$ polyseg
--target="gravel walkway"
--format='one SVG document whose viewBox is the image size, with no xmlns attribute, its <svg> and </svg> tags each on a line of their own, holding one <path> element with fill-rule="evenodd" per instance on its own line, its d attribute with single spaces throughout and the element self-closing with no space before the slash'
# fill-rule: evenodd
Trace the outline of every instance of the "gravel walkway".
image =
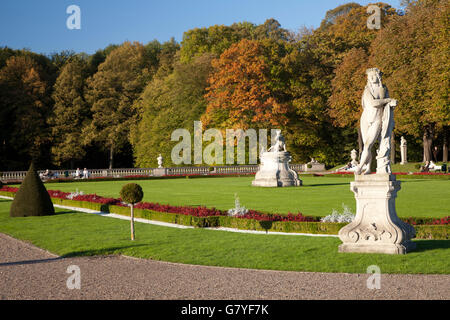
<svg viewBox="0 0 450 320">
<path fill-rule="evenodd" d="M 369 290 L 366 285 L 368 274 L 341 274 L 269 271 L 187 265 L 119 256 L 111 256 L 60 258 L 39 248 L 0 233 L 0 299 L 240 299 L 244 300 L 253 299 L 450 299 L 450 275 L 381 275 L 381 290 Z M 66 282 L 71 275 L 65 272 L 70 265 L 79 266 L 81 273 L 81 289 L 67 289 Z"/>
</svg>

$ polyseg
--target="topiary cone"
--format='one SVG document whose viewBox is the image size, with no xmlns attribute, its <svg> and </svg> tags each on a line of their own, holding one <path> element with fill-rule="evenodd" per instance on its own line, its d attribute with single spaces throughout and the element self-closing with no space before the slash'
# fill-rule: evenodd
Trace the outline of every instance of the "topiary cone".
<svg viewBox="0 0 450 320">
<path fill-rule="evenodd" d="M 50 215 L 55 213 L 52 201 L 44 185 L 38 175 L 34 167 L 33 162 L 31 164 L 25 178 L 15 196 L 10 209 L 10 216 L 13 217 L 40 216 Z"/>
</svg>

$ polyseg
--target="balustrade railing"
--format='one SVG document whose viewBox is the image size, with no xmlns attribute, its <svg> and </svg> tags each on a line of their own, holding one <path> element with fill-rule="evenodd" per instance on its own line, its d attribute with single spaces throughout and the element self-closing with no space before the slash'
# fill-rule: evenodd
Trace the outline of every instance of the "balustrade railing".
<svg viewBox="0 0 450 320">
<path fill-rule="evenodd" d="M 200 175 L 219 174 L 251 174 L 257 172 L 259 165 L 235 165 L 233 166 L 220 166 L 184 167 L 171 167 L 165 168 L 165 175 L 192 175 L 196 174 Z M 113 169 L 88 169 L 89 178 L 110 177 L 116 178 L 138 176 L 153 176 L 155 168 L 117 168 Z M 20 181 L 25 178 L 27 171 L 5 171 L 0 173 L 0 180 L 5 181 L 11 181 L 15 180 Z M 75 178 L 76 170 L 51 170 L 52 178 Z M 289 164 L 290 168 L 298 172 L 304 171 L 304 164 Z M 46 170 L 38 170 L 38 174 L 41 176 L 45 174 Z M 83 175 L 83 170 L 80 170 L 81 175 Z"/>
</svg>

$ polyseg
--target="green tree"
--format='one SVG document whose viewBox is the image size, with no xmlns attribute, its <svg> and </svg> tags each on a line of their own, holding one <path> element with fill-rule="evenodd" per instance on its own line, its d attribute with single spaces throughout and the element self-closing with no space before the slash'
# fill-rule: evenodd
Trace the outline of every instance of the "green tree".
<svg viewBox="0 0 450 320">
<path fill-rule="evenodd" d="M 152 167 L 157 165 L 156 159 L 160 152 L 165 159 L 170 159 L 172 149 L 176 142 L 171 142 L 171 133 L 175 130 L 181 128 L 188 129 L 193 135 L 193 121 L 199 120 L 206 107 L 206 101 L 204 97 L 207 80 L 212 68 L 211 63 L 213 56 L 209 54 L 204 54 L 195 58 L 189 63 L 176 62 L 174 66 L 174 72 L 164 78 L 155 77 L 146 87 L 140 98 L 136 103 L 136 107 L 141 115 L 138 125 L 132 130 L 131 137 L 136 167 Z"/>
<path fill-rule="evenodd" d="M 24 164 L 32 159 L 41 162 L 44 156 L 49 137 L 46 123 L 46 119 L 51 107 L 51 101 L 48 96 L 48 83 L 43 79 L 42 70 L 38 64 L 29 56 L 25 55 L 21 56 L 13 56 L 8 59 L 5 66 L 0 71 L 0 140 L 2 145 L 1 160 L 1 167 L 8 170 L 23 168 Z"/>
<path fill-rule="evenodd" d="M 125 202 L 129 204 L 131 209 L 131 217 L 130 221 L 131 225 L 130 224 L 131 230 L 131 240 L 135 240 L 134 217 L 134 205 L 139 202 L 142 201 L 143 197 L 144 194 L 142 189 L 141 186 L 135 183 L 130 183 L 123 186 L 120 192 L 121 199 Z"/>
<path fill-rule="evenodd" d="M 289 32 L 281 27 L 277 20 L 272 18 L 267 20 L 261 25 L 256 25 L 252 23 L 246 22 L 235 23 L 230 26 L 218 25 L 211 26 L 207 28 L 197 28 L 186 31 L 183 35 L 183 39 L 181 43 L 180 59 L 184 62 L 190 61 L 194 57 L 206 53 L 211 53 L 218 57 L 233 44 L 245 39 L 250 40 L 260 40 L 267 39 L 284 41 L 289 38 Z"/>
<path fill-rule="evenodd" d="M 55 102 L 52 115 L 48 120 L 52 131 L 53 144 L 51 150 L 54 159 L 54 163 L 60 166 L 69 162 L 72 169 L 74 166 L 74 162 L 82 159 L 85 155 L 85 150 L 83 144 L 82 128 L 86 126 L 90 116 L 90 108 L 84 97 L 85 88 L 87 76 L 87 64 L 83 61 L 79 59 L 73 59 L 65 64 L 54 86 L 53 98 Z"/>
<path fill-rule="evenodd" d="M 104 148 L 109 151 L 109 167 L 113 168 L 114 154 L 120 151 L 125 145 L 129 143 L 129 132 L 131 127 L 135 124 L 137 112 L 133 105 L 134 101 L 138 98 L 146 84 L 150 80 L 152 75 L 150 71 L 153 67 L 148 60 L 147 52 L 142 44 L 135 42 L 136 43 L 125 42 L 109 54 L 104 62 L 98 67 L 98 71 L 93 77 L 88 80 L 87 101 L 91 104 L 92 120 L 88 126 L 84 129 L 83 134 L 85 138 L 85 144 L 92 142 L 96 142 Z"/>
</svg>

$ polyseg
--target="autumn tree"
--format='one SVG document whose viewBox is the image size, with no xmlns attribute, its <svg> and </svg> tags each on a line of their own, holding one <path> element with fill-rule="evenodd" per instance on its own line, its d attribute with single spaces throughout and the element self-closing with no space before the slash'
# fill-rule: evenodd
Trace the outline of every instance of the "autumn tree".
<svg viewBox="0 0 450 320">
<path fill-rule="evenodd" d="M 362 112 L 361 103 L 361 97 L 365 87 L 367 77 L 365 72 L 369 65 L 368 56 L 363 48 L 356 48 L 350 50 L 344 57 L 342 63 L 337 67 L 334 78 L 331 83 L 332 87 L 332 93 L 328 101 L 329 105 L 328 111 L 334 125 L 340 127 L 358 128 L 358 139 L 360 153 L 362 150 L 362 140 L 359 128 L 359 120 Z"/>
<path fill-rule="evenodd" d="M 268 62 L 269 52 L 260 41 L 244 39 L 233 45 L 218 58 L 211 62 L 214 70 L 209 79 L 209 85 L 206 96 L 208 106 L 202 120 L 205 125 L 220 128 L 255 128 L 284 125 L 287 121 L 286 114 L 289 106 L 276 98 L 275 88 L 271 85 L 277 83 L 271 77 L 271 68 Z"/>
<path fill-rule="evenodd" d="M 82 128 L 86 126 L 90 116 L 90 108 L 88 104 L 85 100 L 84 94 L 87 76 L 87 65 L 83 60 L 71 58 L 73 60 L 65 64 L 54 86 L 53 98 L 55 102 L 53 112 L 48 121 L 52 129 L 53 145 L 51 150 L 53 155 L 54 163 L 60 166 L 70 161 L 70 167 L 74 168 L 74 162 L 82 159 L 85 155 L 85 150 L 83 143 Z"/>
<path fill-rule="evenodd" d="M 305 119 L 309 126 L 305 129 L 311 133 L 306 135 L 298 133 L 297 139 L 301 145 L 318 159 L 329 164 L 338 164 L 348 158 L 348 152 L 355 147 L 351 143 L 357 139 L 357 119 L 360 108 L 360 95 L 357 87 L 362 85 L 361 91 L 364 87 L 361 71 L 364 67 L 370 46 L 379 31 L 367 29 L 367 6 L 363 6 L 353 3 L 349 3 L 328 11 L 320 27 L 309 34 L 305 34 L 296 45 L 300 48 L 293 52 L 290 63 L 291 67 L 298 76 L 292 86 L 294 101 L 294 107 L 300 119 Z M 381 8 L 381 26 L 386 24 L 397 14 L 396 10 L 384 3 L 375 4 Z"/>
<path fill-rule="evenodd" d="M 410 2 L 406 9 L 406 15 L 398 17 L 381 29 L 371 48 L 371 57 L 374 62 L 385 74 L 385 78 L 392 96 L 398 98 L 398 105 L 396 109 L 396 128 L 401 132 L 422 140 L 423 146 L 423 161 L 432 160 L 431 149 L 433 140 L 438 132 L 443 132 L 450 123 L 450 109 L 448 101 L 449 73 L 448 63 L 449 59 L 448 26 L 448 18 L 450 10 L 450 5 L 448 1 L 438 1 L 423 0 Z"/>
<path fill-rule="evenodd" d="M 135 124 L 136 110 L 133 106 L 135 99 L 138 98 L 146 83 L 150 80 L 152 75 L 150 71 L 152 68 L 148 60 L 147 52 L 142 44 L 135 42 L 136 43 L 125 42 L 119 47 L 111 52 L 103 63 L 98 68 L 98 72 L 88 81 L 87 100 L 91 104 L 92 120 L 83 132 L 85 145 L 91 142 L 96 142 L 101 146 L 109 151 L 109 167 L 113 168 L 114 155 L 129 143 L 129 129 Z"/>
</svg>

